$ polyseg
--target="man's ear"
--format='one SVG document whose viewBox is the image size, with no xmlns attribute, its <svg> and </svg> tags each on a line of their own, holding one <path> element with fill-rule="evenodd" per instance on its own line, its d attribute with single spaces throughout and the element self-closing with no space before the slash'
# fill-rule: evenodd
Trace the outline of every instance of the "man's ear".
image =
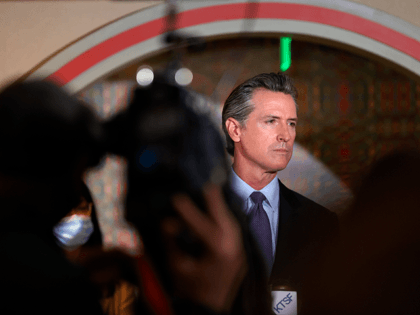
<svg viewBox="0 0 420 315">
<path fill-rule="evenodd" d="M 238 142 L 240 141 L 241 131 L 242 130 L 241 127 L 240 123 L 235 119 L 231 117 L 226 120 L 225 125 L 230 137 L 233 141 L 234 142 Z"/>
</svg>

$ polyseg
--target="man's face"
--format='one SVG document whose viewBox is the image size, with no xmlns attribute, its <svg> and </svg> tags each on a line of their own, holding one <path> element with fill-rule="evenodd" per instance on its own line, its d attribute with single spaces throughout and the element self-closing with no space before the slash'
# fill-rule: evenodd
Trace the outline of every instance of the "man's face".
<svg viewBox="0 0 420 315">
<path fill-rule="evenodd" d="M 296 135 L 297 112 L 295 103 L 292 96 L 279 92 L 274 92 L 264 89 L 259 89 L 254 91 L 252 99 L 255 108 L 248 118 L 244 127 L 240 127 L 239 142 L 235 143 L 235 162 L 237 159 L 237 154 L 241 155 L 240 159 L 243 165 L 251 172 L 273 173 L 285 169 L 292 156 L 293 150 L 293 146 Z"/>
</svg>

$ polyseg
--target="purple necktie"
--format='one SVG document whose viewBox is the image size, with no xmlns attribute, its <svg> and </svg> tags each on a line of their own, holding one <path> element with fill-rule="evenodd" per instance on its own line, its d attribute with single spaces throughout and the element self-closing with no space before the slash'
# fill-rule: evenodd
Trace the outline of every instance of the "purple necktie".
<svg viewBox="0 0 420 315">
<path fill-rule="evenodd" d="M 267 214 L 263 208 L 262 202 L 266 199 L 264 195 L 260 192 L 254 192 L 249 196 L 254 203 L 254 205 L 251 209 L 248 215 L 248 219 L 250 230 L 251 230 L 261 249 L 265 261 L 267 265 L 268 272 L 270 275 L 273 262 L 272 243 L 272 237 L 269 219 Z"/>
</svg>

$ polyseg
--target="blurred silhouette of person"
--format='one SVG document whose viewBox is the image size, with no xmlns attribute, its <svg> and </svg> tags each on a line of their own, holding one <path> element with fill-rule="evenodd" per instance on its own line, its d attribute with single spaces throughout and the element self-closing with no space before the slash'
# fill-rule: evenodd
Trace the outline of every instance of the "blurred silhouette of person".
<svg viewBox="0 0 420 315">
<path fill-rule="evenodd" d="M 0 281 L 5 289 L 0 298 L 3 312 L 9 314 L 26 314 L 36 312 L 47 314 L 103 314 L 98 301 L 98 292 L 92 285 L 85 270 L 69 262 L 65 257 L 56 242 L 52 229 L 58 222 L 78 204 L 81 193 L 81 175 L 88 166 L 97 164 L 99 160 L 95 144 L 99 135 L 94 113 L 51 83 L 39 81 L 25 83 L 15 83 L 5 88 L 0 94 L 0 141 L 2 149 L 0 153 L 0 206 L 2 210 L 0 238 L 0 257 L 2 257 L 2 270 L 0 274 Z"/>
<path fill-rule="evenodd" d="M 308 288 L 318 287 L 310 292 L 311 300 L 304 314 L 402 314 L 418 314 L 420 309 L 420 235 L 418 231 L 420 195 L 420 152 L 416 150 L 403 150 L 394 152 L 378 160 L 372 167 L 360 184 L 352 206 L 343 220 L 342 247 L 334 253 L 326 265 L 319 266 L 318 272 L 308 279 Z"/>
<path fill-rule="evenodd" d="M 102 247 L 102 236 L 97 217 L 95 206 L 88 188 L 83 181 L 81 184 L 81 192 L 80 203 L 74 208 L 53 228 L 53 232 L 57 239 L 59 247 L 62 247 L 65 252 L 69 260 L 77 260 L 82 246 L 98 247 Z"/>
</svg>

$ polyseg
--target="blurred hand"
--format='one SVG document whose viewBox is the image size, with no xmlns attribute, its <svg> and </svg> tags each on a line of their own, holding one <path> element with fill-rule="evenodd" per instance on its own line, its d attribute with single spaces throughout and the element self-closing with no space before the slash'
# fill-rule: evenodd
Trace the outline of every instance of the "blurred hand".
<svg viewBox="0 0 420 315">
<path fill-rule="evenodd" d="M 162 226 L 164 235 L 166 239 L 169 263 L 172 272 L 175 289 L 181 298 L 185 298 L 204 305 L 218 312 L 229 312 L 239 287 L 245 275 L 247 268 L 246 257 L 239 224 L 227 207 L 222 194 L 221 188 L 213 184 L 209 184 L 203 189 L 208 212 L 204 213 L 196 206 L 188 196 L 183 194 L 175 195 L 172 200 L 175 209 L 183 221 L 171 218 L 164 221 Z M 180 248 L 175 239 L 184 223 L 204 245 L 204 254 L 196 258 Z"/>
</svg>

